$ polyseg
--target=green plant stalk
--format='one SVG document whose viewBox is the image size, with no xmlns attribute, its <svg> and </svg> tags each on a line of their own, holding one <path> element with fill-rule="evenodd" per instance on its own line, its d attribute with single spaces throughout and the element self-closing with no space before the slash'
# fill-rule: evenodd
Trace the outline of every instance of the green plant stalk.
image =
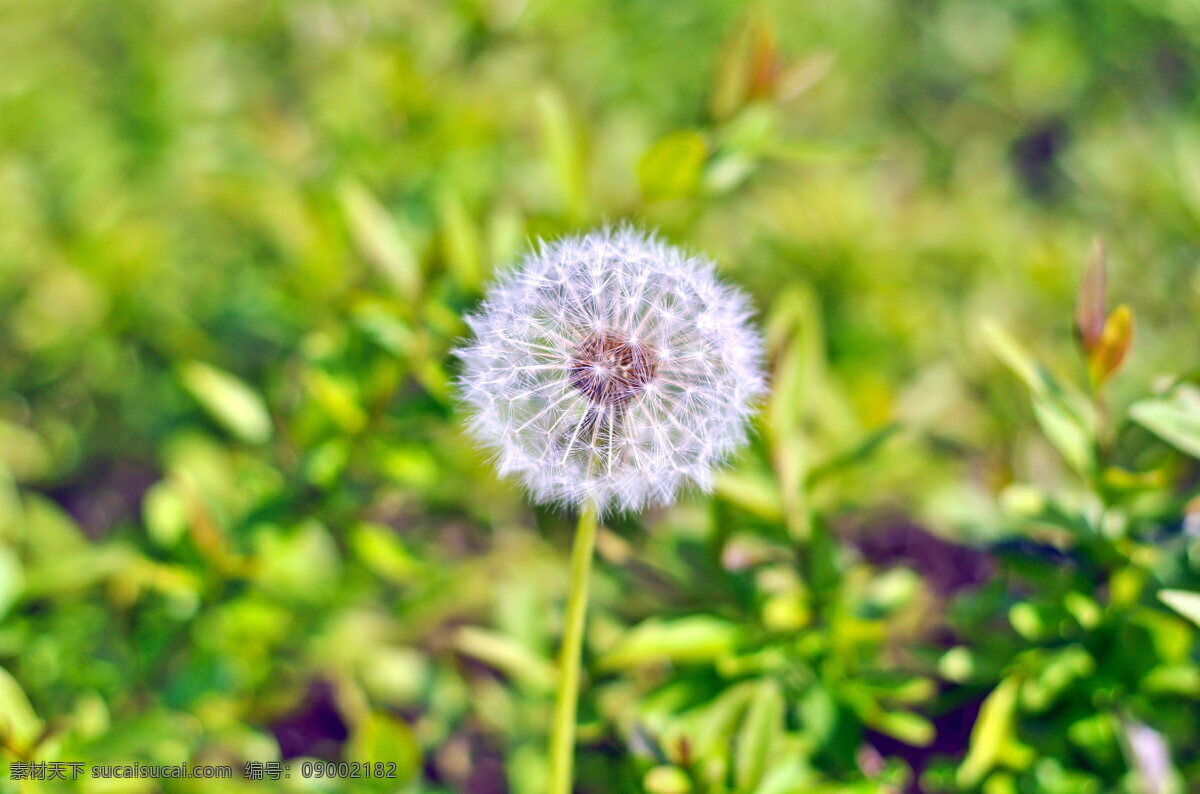
<svg viewBox="0 0 1200 794">
<path fill-rule="evenodd" d="M 559 672 L 550 744 L 550 781 L 549 794 L 571 794 L 577 706 L 580 675 L 580 664 L 588 597 L 588 587 L 598 522 L 596 505 L 587 505 L 579 516 L 572 553 L 570 586 L 567 603 L 559 664 Z"/>
</svg>

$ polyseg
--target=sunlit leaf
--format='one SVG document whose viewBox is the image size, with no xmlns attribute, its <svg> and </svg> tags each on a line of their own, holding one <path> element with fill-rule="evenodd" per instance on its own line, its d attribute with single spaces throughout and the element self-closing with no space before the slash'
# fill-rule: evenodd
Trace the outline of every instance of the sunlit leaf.
<svg viewBox="0 0 1200 794">
<path fill-rule="evenodd" d="M 755 694 L 757 690 L 755 682 L 747 680 L 725 689 L 715 700 L 698 710 L 694 734 L 696 750 L 707 757 L 726 759 L 732 754 L 732 744 L 735 728 Z"/>
<path fill-rule="evenodd" d="M 647 794 L 687 794 L 692 791 L 691 781 L 685 772 L 677 766 L 669 765 L 661 765 L 652 768 L 646 773 L 643 783 L 643 787 Z"/>
<path fill-rule="evenodd" d="M 0 540 L 15 538 L 19 536 L 23 523 L 23 510 L 16 484 L 4 460 L 0 457 Z"/>
<path fill-rule="evenodd" d="M 1095 469 L 1095 415 L 1091 404 L 1075 390 L 1060 382 L 1028 353 L 1022 345 L 995 323 L 985 322 L 982 327 L 983 338 L 995 354 L 1013 371 L 1029 390 L 1035 417 L 1048 439 L 1075 470 L 1085 475 Z"/>
<path fill-rule="evenodd" d="M 730 469 L 718 473 L 715 478 L 715 491 L 723 498 L 727 499 L 741 509 L 768 520 L 777 521 L 783 518 L 784 514 L 777 483 L 767 473 L 735 469 Z"/>
<path fill-rule="evenodd" d="M 24 579 L 23 569 L 20 560 L 14 551 L 6 546 L 0 545 L 0 618 L 4 617 L 8 610 L 21 592 Z"/>
<path fill-rule="evenodd" d="M 771 758 L 783 729 L 784 702 L 781 693 L 773 680 L 764 678 L 759 683 L 751 701 L 737 739 L 736 782 L 738 791 L 747 793 L 755 791 Z"/>
<path fill-rule="evenodd" d="M 457 193 L 450 189 L 445 189 L 438 194 L 436 205 L 442 257 L 458 286 L 465 291 L 476 291 L 482 284 L 484 277 L 483 252 L 478 227 Z"/>
<path fill-rule="evenodd" d="M 969 750 L 957 774 L 958 784 L 965 787 L 975 786 L 994 766 L 1004 746 L 1013 736 L 1020 679 L 1010 674 L 988 696 L 982 705 L 971 734 Z"/>
<path fill-rule="evenodd" d="M 239 379 L 215 367 L 194 360 L 180 366 L 180 376 L 184 385 L 213 419 L 242 440 L 252 443 L 262 443 L 269 439 L 272 433 L 271 417 L 261 397 L 250 387 Z"/>
<path fill-rule="evenodd" d="M 187 527 L 187 508 L 186 501 L 169 481 L 160 481 L 147 490 L 142 503 L 143 517 L 148 533 L 155 543 L 165 547 L 175 544 L 185 534 Z"/>
<path fill-rule="evenodd" d="M 916 713 L 905 711 L 880 711 L 871 715 L 867 722 L 874 729 L 915 747 L 925 747 L 932 743 L 936 735 L 936 729 L 928 719 Z"/>
<path fill-rule="evenodd" d="M 554 88 L 545 88 L 537 94 L 537 116 L 547 157 L 564 204 L 570 216 L 576 219 L 582 218 L 586 211 L 586 189 L 583 148 L 578 131 L 572 121 L 562 94 Z"/>
<path fill-rule="evenodd" d="M 389 785 L 410 780 L 418 772 L 420 760 L 420 749 L 412 730 L 407 723 L 389 714 L 372 712 L 356 725 L 347 744 L 347 756 L 364 763 L 395 763 L 397 768 L 395 779 L 390 781 Z"/>
<path fill-rule="evenodd" d="M 338 194 L 355 243 L 364 258 L 379 270 L 382 275 L 394 286 L 399 294 L 410 299 L 415 298 L 421 289 L 422 277 L 417 256 L 387 212 L 363 185 L 354 181 L 347 181 L 340 186 Z"/>
<path fill-rule="evenodd" d="M 1132 405 L 1129 410 L 1130 417 L 1159 437 L 1191 456 L 1200 458 L 1200 389 L 1182 384 L 1166 397 L 1146 399 Z"/>
<path fill-rule="evenodd" d="M 281 596 L 304 601 L 318 601 L 332 594 L 340 573 L 340 552 L 324 526 L 314 520 L 308 520 L 296 528 L 284 530 L 272 527 L 261 527 L 255 537 L 256 575 L 266 589 Z"/>
<path fill-rule="evenodd" d="M 513 638 L 479 627 L 468 626 L 460 629 L 455 636 L 455 647 L 461 652 L 477 659 L 512 677 L 535 691 L 551 692 L 558 677 L 556 667 L 548 660 L 538 655 Z"/>
<path fill-rule="evenodd" d="M 1168 590 L 1160 590 L 1158 595 L 1161 600 L 1177 612 L 1200 626 L 1200 593 L 1181 590 Z"/>
<path fill-rule="evenodd" d="M 691 662 L 714 660 L 732 651 L 742 635 L 737 625 L 716 617 L 707 615 L 695 615 L 673 619 L 652 618 L 631 629 L 598 660 L 598 666 L 605 669 L 617 669 L 664 661 Z"/>
<path fill-rule="evenodd" d="M 352 531 L 350 537 L 351 547 L 359 560 L 366 566 L 380 576 L 388 580 L 399 583 L 411 580 L 420 570 L 420 565 L 395 531 L 388 527 L 376 524 L 364 523 L 356 526 Z"/>
<path fill-rule="evenodd" d="M 348 433 L 356 433 L 364 428 L 368 420 L 366 412 L 360 404 L 360 397 L 355 383 L 349 378 L 336 376 L 318 368 L 308 368 L 304 374 L 304 383 L 309 393 L 332 420 Z"/>
<path fill-rule="evenodd" d="M 0 667 L 0 732 L 5 738 L 19 747 L 28 751 L 41 732 L 43 723 L 34 711 L 22 687 L 6 669 Z"/>
</svg>

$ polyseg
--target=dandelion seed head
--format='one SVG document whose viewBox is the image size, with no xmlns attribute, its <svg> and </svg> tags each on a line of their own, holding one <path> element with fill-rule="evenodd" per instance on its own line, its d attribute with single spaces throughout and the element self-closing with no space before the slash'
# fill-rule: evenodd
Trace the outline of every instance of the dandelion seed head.
<svg viewBox="0 0 1200 794">
<path fill-rule="evenodd" d="M 493 454 L 501 474 L 518 476 L 536 502 L 577 506 L 594 502 L 603 513 L 670 503 L 684 486 L 711 488 L 713 473 L 745 439 L 747 421 L 764 389 L 760 339 L 750 324 L 750 305 L 741 292 L 718 281 L 712 263 L 661 242 L 656 236 L 621 227 L 545 243 L 496 278 L 479 310 L 466 319 L 475 337 L 457 352 L 464 365 L 459 390 L 470 413 L 469 430 L 476 440 Z"/>
</svg>

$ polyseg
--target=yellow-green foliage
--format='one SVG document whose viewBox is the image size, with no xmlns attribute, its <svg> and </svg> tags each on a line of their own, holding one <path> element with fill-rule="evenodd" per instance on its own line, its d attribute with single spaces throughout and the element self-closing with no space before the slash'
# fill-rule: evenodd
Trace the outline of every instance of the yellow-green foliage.
<svg viewBox="0 0 1200 794">
<path fill-rule="evenodd" d="M 310 757 L 396 763 L 394 781 L 327 781 L 321 790 L 541 794 L 568 557 L 569 517 L 531 509 L 464 438 L 450 352 L 490 273 L 534 239 L 630 220 L 709 256 L 754 299 L 768 348 L 772 393 L 757 416 L 753 444 L 720 479 L 716 492 L 601 528 L 580 710 L 578 792 L 776 794 L 795 792 L 1177 792 L 1200 785 L 1200 609 L 1200 347 L 1200 14 L 1185 0 L 841 0 L 834 2 L 667 0 L 0 0 L 0 791 L 101 791 L 101 787 L 10 782 L 13 762 L 233 763 Z M 219 791 L 305 791 L 297 764 L 290 780 L 223 783 Z M 211 791 L 203 781 L 142 782 L 119 791 Z"/>
</svg>

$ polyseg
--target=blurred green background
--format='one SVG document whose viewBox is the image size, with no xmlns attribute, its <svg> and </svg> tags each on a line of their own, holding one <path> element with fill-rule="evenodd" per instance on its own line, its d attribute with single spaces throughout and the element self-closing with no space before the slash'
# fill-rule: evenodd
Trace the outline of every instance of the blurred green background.
<svg viewBox="0 0 1200 794">
<path fill-rule="evenodd" d="M 768 342 L 773 389 L 748 448 L 711 496 L 691 495 L 672 508 L 608 522 L 601 535 L 587 645 L 578 770 L 580 792 L 987 792 L 1176 794 L 1200 790 L 1200 387 L 1200 247 L 1200 7 L 1188 0 L 862 0 L 742 3 L 689 0 L 296 0 L 0 0 L 0 792 L 374 791 L 540 793 L 571 518 L 533 509 L 463 439 L 449 354 L 492 269 L 514 259 L 530 240 L 630 219 L 708 256 L 753 295 Z M 50 761 L 233 764 L 290 758 L 395 762 L 397 779 L 260 781 L 35 783 L 10 780 L 12 762 Z"/>
</svg>

